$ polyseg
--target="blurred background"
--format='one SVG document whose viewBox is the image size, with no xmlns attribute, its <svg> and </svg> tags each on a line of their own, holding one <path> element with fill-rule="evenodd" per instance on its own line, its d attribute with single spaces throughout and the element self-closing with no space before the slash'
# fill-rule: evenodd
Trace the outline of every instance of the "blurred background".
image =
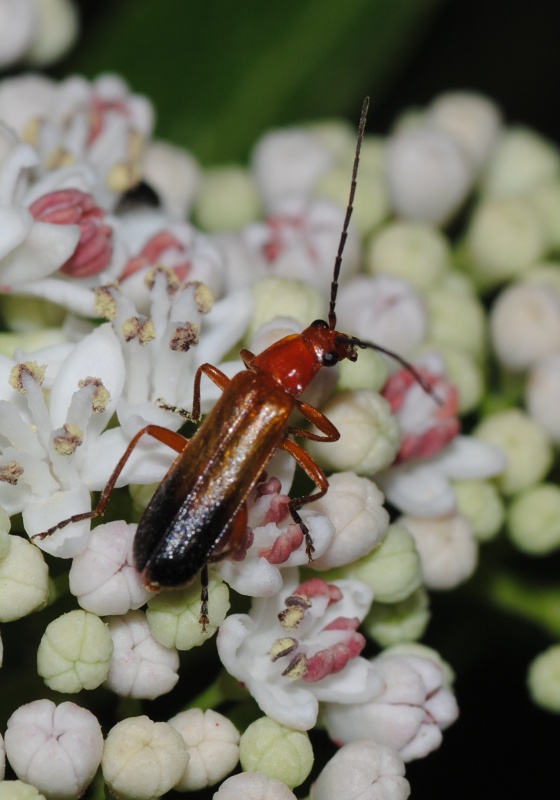
<svg viewBox="0 0 560 800">
<path fill-rule="evenodd" d="M 558 0 L 538 0 L 532 4 L 515 0 L 262 0 L 194 2 L 183 0 L 81 0 L 82 33 L 72 52 L 46 72 L 59 79 L 77 71 L 91 78 L 101 72 L 116 71 L 124 77 L 134 91 L 149 96 L 157 110 L 157 135 L 191 150 L 205 165 L 246 160 L 256 139 L 267 129 L 315 118 L 343 117 L 356 122 L 364 94 L 373 98 L 367 130 L 384 134 L 403 108 L 426 105 L 437 93 L 452 89 L 469 89 L 485 93 L 499 103 L 508 121 L 524 123 L 560 143 L 560 61 Z M 560 721 L 531 705 L 525 687 L 526 664 L 548 644 L 545 634 L 478 601 L 475 588 L 467 585 L 463 590 L 432 597 L 433 619 L 425 641 L 438 649 L 456 670 L 461 719 L 445 735 L 442 750 L 406 767 L 415 799 L 522 797 L 550 796 L 550 780 L 556 780 L 556 756 L 560 735 Z M 560 574 L 560 558 L 547 556 L 548 577 Z M 494 544 L 482 553 L 490 569 Z M 515 568 L 516 553 L 505 554 Z"/>
</svg>

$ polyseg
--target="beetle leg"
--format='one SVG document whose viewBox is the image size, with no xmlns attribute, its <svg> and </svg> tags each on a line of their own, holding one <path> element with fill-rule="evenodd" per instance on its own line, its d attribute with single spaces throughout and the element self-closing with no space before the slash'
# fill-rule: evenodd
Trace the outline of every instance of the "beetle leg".
<svg viewBox="0 0 560 800">
<path fill-rule="evenodd" d="M 313 433 L 305 429 L 293 426 L 288 426 L 287 433 L 316 441 L 332 442 L 337 441 L 340 437 L 340 433 L 333 423 L 321 412 L 312 406 L 296 398 L 295 403 L 296 407 L 305 418 L 311 422 L 320 430 L 323 435 Z"/>
<path fill-rule="evenodd" d="M 319 489 L 319 491 L 303 497 L 291 499 L 288 506 L 291 515 L 295 522 L 300 526 L 306 541 L 306 552 L 309 560 L 312 561 L 312 555 L 314 551 L 313 542 L 309 530 L 303 521 L 298 511 L 303 505 L 314 501 L 325 495 L 328 489 L 328 481 L 326 476 L 322 470 L 309 453 L 296 443 L 288 439 L 283 439 L 277 447 L 291 454 L 293 457 Z"/>
<path fill-rule="evenodd" d="M 190 421 L 196 422 L 200 421 L 201 416 L 200 409 L 200 386 L 203 373 L 215 383 L 220 389 L 224 390 L 231 380 L 220 370 L 216 367 L 208 363 L 204 363 L 197 369 L 194 380 L 192 411 L 190 412 L 180 407 L 168 404 L 160 397 L 157 401 L 157 405 L 165 410 L 179 414 L 184 418 Z"/>
<path fill-rule="evenodd" d="M 100 497 L 98 504 L 93 510 L 76 514 L 60 522 L 46 531 L 32 536 L 32 539 L 36 538 L 43 539 L 60 529 L 72 523 L 103 516 L 108 502 L 117 480 L 132 452 L 143 435 L 147 434 L 180 453 L 184 450 L 188 442 L 183 436 L 166 428 L 155 425 L 148 425 L 137 432 L 130 442 L 126 450 L 113 471 Z"/>
<path fill-rule="evenodd" d="M 204 565 L 200 573 L 201 585 L 201 607 L 199 621 L 202 633 L 206 633 L 206 627 L 209 623 L 208 608 L 208 569 L 207 565 Z"/>
</svg>

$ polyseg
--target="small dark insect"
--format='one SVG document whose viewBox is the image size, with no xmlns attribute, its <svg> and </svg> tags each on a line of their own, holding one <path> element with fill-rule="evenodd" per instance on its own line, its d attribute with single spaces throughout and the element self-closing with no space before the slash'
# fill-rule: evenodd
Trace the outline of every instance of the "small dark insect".
<svg viewBox="0 0 560 800">
<path fill-rule="evenodd" d="M 298 398 L 322 367 L 331 367 L 344 359 L 356 361 L 358 348 L 371 348 L 391 356 L 408 369 L 427 392 L 434 394 L 416 370 L 399 356 L 377 345 L 337 331 L 335 308 L 342 257 L 353 207 L 359 159 L 369 102 L 367 97 L 363 104 L 359 126 L 349 199 L 334 268 L 327 321 L 316 320 L 300 334 L 287 336 L 257 355 L 242 349 L 241 357 L 247 369 L 231 379 L 210 363 L 201 365 L 195 375 L 192 412 L 188 416 L 194 421 L 200 421 L 200 382 L 204 373 L 223 391 L 220 399 L 189 441 L 177 433 L 156 425 L 148 425 L 135 435 L 114 470 L 95 510 L 72 516 L 38 536 L 42 538 L 71 523 L 103 515 L 118 477 L 139 440 L 147 433 L 176 451 L 178 455 L 150 501 L 139 522 L 134 542 L 134 559 L 146 586 L 154 590 L 185 585 L 201 572 L 202 587 L 200 623 L 204 632 L 208 623 L 208 564 L 242 549 L 247 525 L 247 499 L 276 450 L 290 453 L 318 488 L 317 492 L 289 500 L 289 512 L 304 534 L 308 559 L 312 559 L 314 548 L 310 534 L 298 511 L 303 507 L 326 494 L 329 482 L 322 469 L 302 447 L 291 439 L 291 435 L 318 441 L 333 442 L 339 439 L 340 433 L 323 413 Z M 316 433 L 291 425 L 289 419 L 295 410 L 318 429 Z"/>
</svg>

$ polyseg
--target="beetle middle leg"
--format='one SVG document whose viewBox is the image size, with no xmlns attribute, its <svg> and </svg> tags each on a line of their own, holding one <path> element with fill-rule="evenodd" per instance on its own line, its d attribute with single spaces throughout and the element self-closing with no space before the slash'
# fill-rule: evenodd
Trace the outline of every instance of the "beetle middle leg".
<svg viewBox="0 0 560 800">
<path fill-rule="evenodd" d="M 202 374 L 204 374 L 209 378 L 223 391 L 231 380 L 220 370 L 216 367 L 208 363 L 200 365 L 195 374 L 193 390 L 193 403 L 191 412 L 181 407 L 173 405 L 167 403 L 161 398 L 157 400 L 157 405 L 163 409 L 180 415 L 188 421 L 199 422 L 201 418 L 201 382 Z"/>
</svg>

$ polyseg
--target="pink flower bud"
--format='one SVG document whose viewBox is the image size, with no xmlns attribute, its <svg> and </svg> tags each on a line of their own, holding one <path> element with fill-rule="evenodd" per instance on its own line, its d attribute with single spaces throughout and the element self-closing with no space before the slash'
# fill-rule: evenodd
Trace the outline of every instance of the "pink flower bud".
<svg viewBox="0 0 560 800">
<path fill-rule="evenodd" d="M 77 189 L 64 189 L 45 194 L 34 202 L 28 209 L 37 221 L 58 225 L 80 225 L 80 239 L 76 248 L 71 256 L 60 268 L 62 272 L 73 277 L 83 278 L 98 274 L 106 268 L 110 261 L 113 253 L 112 228 L 103 222 L 105 212 L 96 205 L 92 196 Z"/>
</svg>

